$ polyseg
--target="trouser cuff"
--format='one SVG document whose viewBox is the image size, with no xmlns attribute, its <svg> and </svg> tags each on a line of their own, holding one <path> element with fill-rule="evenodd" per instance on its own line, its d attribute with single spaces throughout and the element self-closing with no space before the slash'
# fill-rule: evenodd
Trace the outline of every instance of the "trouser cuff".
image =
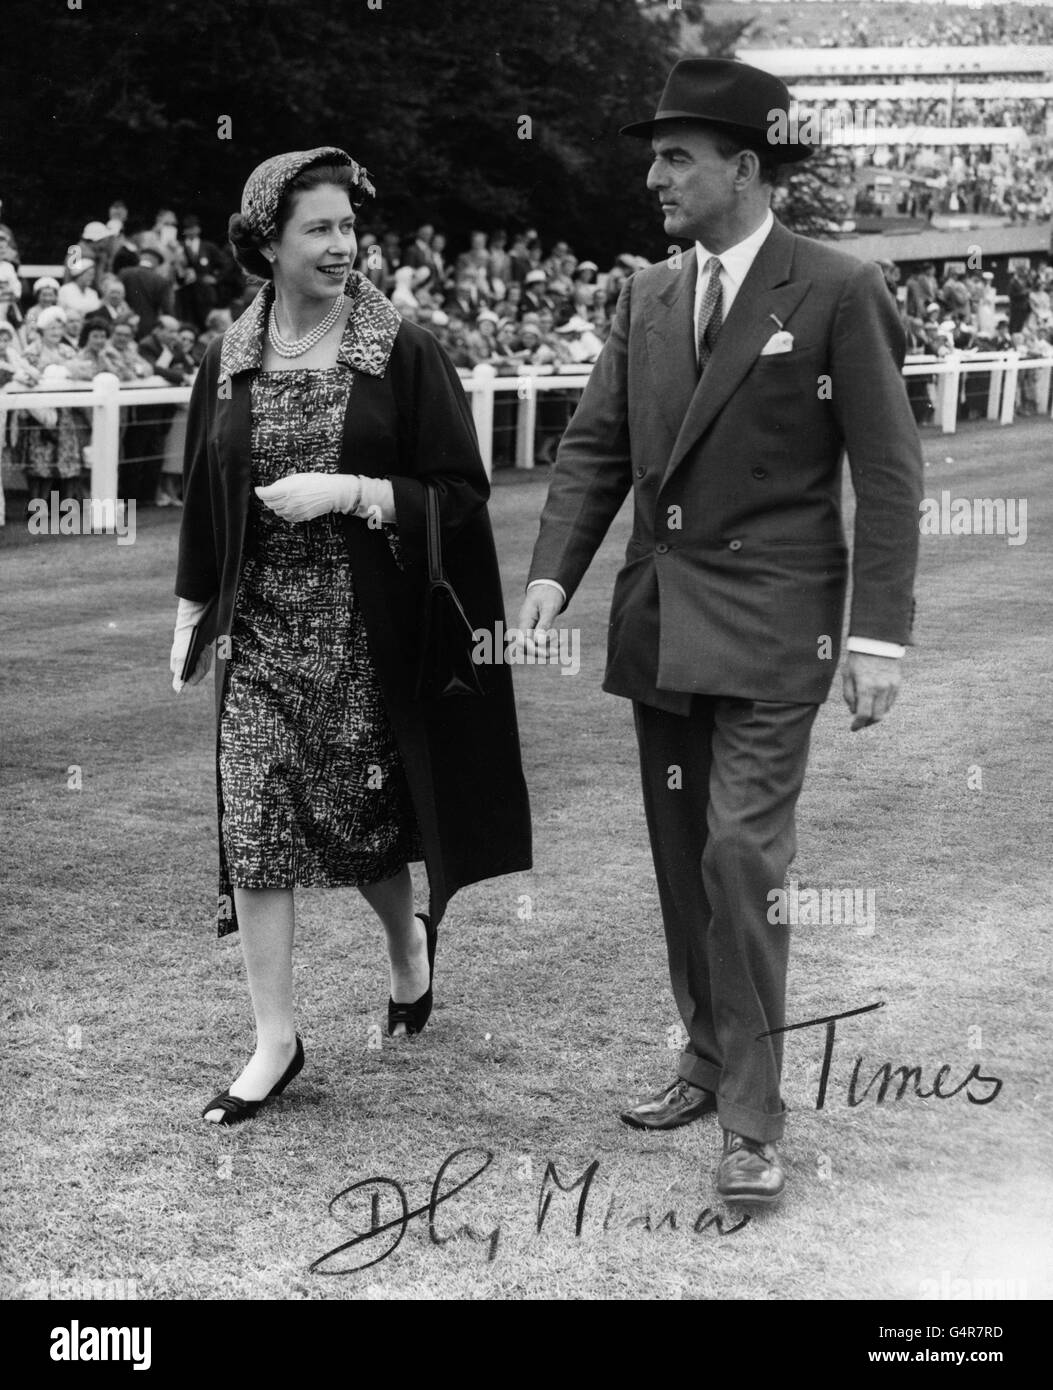
<svg viewBox="0 0 1053 1390">
<path fill-rule="evenodd" d="M 759 1142 L 776 1142 L 784 1136 L 786 1108 L 776 1114 L 769 1114 L 726 1101 L 718 1092 L 718 1118 L 723 1129 L 729 1130 Z"/>
<path fill-rule="evenodd" d="M 678 1076 L 693 1085 L 704 1088 L 714 1093 L 718 1091 L 720 1076 L 720 1070 L 696 1054 L 685 1051 L 681 1053 L 678 1068 Z"/>
</svg>

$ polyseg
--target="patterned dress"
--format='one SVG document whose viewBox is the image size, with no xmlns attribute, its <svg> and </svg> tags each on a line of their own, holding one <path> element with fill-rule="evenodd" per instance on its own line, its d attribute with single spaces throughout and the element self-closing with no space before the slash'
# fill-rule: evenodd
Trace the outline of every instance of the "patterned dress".
<svg viewBox="0 0 1053 1390">
<path fill-rule="evenodd" d="M 223 804 L 222 833 L 232 883 L 251 888 L 316 884 L 360 886 L 393 877 L 404 864 L 424 857 L 401 762 L 372 662 L 338 514 L 328 514 L 300 524 L 283 521 L 252 493 L 244 558 L 235 604 L 220 729 L 220 772 Z M 298 369 L 257 373 L 252 384 L 252 483 L 255 488 L 300 471 L 336 472 L 353 373 L 339 366 L 324 370 Z M 387 535 L 398 562 L 398 535 L 390 528 Z"/>
</svg>

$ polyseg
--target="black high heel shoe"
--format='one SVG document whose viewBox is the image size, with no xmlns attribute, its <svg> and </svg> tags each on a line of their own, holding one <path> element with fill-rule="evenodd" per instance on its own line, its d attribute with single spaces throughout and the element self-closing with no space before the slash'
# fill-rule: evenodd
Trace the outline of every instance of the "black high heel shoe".
<svg viewBox="0 0 1053 1390">
<path fill-rule="evenodd" d="M 202 1112 L 202 1118 L 206 1117 L 210 1111 L 219 1109 L 224 1112 L 221 1119 L 210 1123 L 231 1125 L 248 1119 L 255 1115 L 266 1102 L 282 1093 L 287 1086 L 304 1067 L 305 1056 L 301 1036 L 296 1034 L 296 1051 L 287 1069 L 264 1098 L 254 1101 L 232 1096 L 228 1090 L 217 1096 L 205 1106 Z"/>
<path fill-rule="evenodd" d="M 424 913 L 416 913 L 425 926 L 429 967 L 429 987 L 418 1000 L 408 1003 L 397 1003 L 389 997 L 387 1030 L 388 1036 L 394 1036 L 395 1027 L 400 1023 L 405 1026 L 407 1036 L 418 1034 L 423 1030 L 431 1014 L 433 1001 L 432 986 L 437 940 L 437 927 L 433 927 L 429 916 Z"/>
</svg>

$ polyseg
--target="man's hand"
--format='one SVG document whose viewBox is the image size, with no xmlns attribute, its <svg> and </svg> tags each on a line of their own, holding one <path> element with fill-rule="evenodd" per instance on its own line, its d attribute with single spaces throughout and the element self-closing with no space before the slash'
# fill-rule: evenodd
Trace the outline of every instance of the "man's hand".
<svg viewBox="0 0 1053 1390">
<path fill-rule="evenodd" d="M 898 658 L 872 655 L 859 652 L 848 651 L 843 671 L 843 697 L 854 717 L 851 726 L 853 732 L 878 722 L 890 711 L 895 701 L 901 682 L 901 662 Z"/>
<path fill-rule="evenodd" d="M 521 610 L 518 623 L 528 653 L 532 655 L 545 655 L 547 651 L 548 630 L 563 607 L 564 596 L 560 587 L 546 581 L 539 581 L 532 585 L 527 591 Z"/>
</svg>

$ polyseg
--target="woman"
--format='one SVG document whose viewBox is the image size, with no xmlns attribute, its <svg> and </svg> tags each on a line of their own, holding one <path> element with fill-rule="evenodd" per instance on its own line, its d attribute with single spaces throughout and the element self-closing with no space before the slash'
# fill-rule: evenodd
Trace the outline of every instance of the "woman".
<svg viewBox="0 0 1053 1390">
<path fill-rule="evenodd" d="M 21 294 L 21 284 L 17 271 L 9 262 L 0 262 L 0 322 L 9 322 L 21 340 L 21 331 L 23 327 L 23 318 L 19 305 Z"/>
<path fill-rule="evenodd" d="M 38 319 L 43 310 L 58 304 L 59 282 L 51 276 L 43 276 L 36 280 L 33 287 L 34 303 L 27 312 L 25 320 L 25 329 L 28 341 L 36 335 Z"/>
<path fill-rule="evenodd" d="M 69 266 L 69 278 L 60 288 L 58 294 L 58 304 L 65 310 L 79 313 L 82 318 L 86 318 L 99 308 L 101 302 L 98 294 L 94 287 L 96 264 L 93 258 L 84 256 Z"/>
<path fill-rule="evenodd" d="M 91 433 L 84 411 L 67 408 L 45 408 L 36 412 L 19 411 L 19 434 L 15 461 L 26 471 L 30 501 L 49 496 L 54 487 L 62 500 L 78 497 L 83 448 Z M 39 335 L 25 350 L 25 359 L 53 389 L 62 389 L 62 379 L 70 377 L 75 358 L 74 350 L 64 341 L 65 317 L 61 308 L 54 306 L 43 311 L 37 321 Z"/>
<path fill-rule="evenodd" d="M 101 373 L 106 372 L 122 377 L 124 368 L 120 358 L 110 342 L 111 328 L 107 320 L 92 317 L 85 320 L 80 333 L 78 343 L 79 350 L 69 365 L 70 378 L 81 380 L 90 380 Z"/>
<path fill-rule="evenodd" d="M 484 695 L 423 702 L 414 697 L 426 579 L 425 487 L 438 499 L 446 570 L 473 627 L 491 628 L 504 612 L 486 504 L 488 489 L 463 391 L 450 364 L 428 332 L 407 322 L 363 276 L 351 270 L 355 254 L 354 209 L 373 189 L 367 174 L 342 150 L 326 147 L 276 156 L 253 171 L 228 230 L 242 267 L 268 281 L 242 315 L 206 352 L 190 402 L 176 595 L 180 598 L 171 664 L 178 690 L 191 629 L 206 602 L 218 595 L 216 693 L 221 935 L 239 928 L 256 1023 L 257 1047 L 244 1071 L 202 1114 L 226 1125 L 250 1117 L 304 1065 L 292 1000 L 293 887 L 309 883 L 357 886 L 386 932 L 390 967 L 389 1034 L 413 1034 L 428 1022 L 438 925 L 449 898 L 461 885 L 530 867 L 529 824 L 508 667 L 498 664 L 477 668 Z M 430 914 L 415 913 L 408 864 L 423 857 L 430 882 Z M 208 652 L 189 676 L 194 684 L 208 672 Z"/>
</svg>

